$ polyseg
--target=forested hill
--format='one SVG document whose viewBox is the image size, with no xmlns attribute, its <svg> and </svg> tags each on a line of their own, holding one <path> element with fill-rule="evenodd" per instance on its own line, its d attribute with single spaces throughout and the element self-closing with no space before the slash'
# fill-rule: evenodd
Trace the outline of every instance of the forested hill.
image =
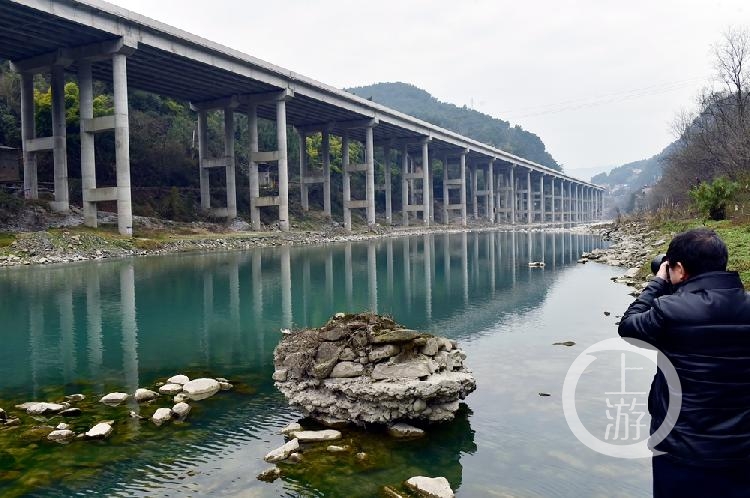
<svg viewBox="0 0 750 498">
<path fill-rule="evenodd" d="M 440 101 L 426 91 L 406 83 L 397 82 L 395 83 L 379 83 L 367 86 L 349 88 L 347 91 L 407 114 L 522 157 L 557 170 L 561 170 L 560 166 L 546 150 L 543 142 L 538 136 L 518 126 L 511 127 L 508 122 L 466 107 L 461 107 Z"/>
</svg>

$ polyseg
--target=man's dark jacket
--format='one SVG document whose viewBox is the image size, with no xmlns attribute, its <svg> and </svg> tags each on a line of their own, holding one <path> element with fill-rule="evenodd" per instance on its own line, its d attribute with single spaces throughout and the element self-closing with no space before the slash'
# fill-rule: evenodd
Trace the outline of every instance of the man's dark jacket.
<svg viewBox="0 0 750 498">
<path fill-rule="evenodd" d="M 693 277 L 671 289 L 669 284 L 661 278 L 654 278 L 625 313 L 619 326 L 619 336 L 645 341 L 660 350 L 673 365 L 680 379 L 682 392 L 682 405 L 675 427 L 656 448 L 685 463 L 718 467 L 750 463 L 750 300 L 736 272 L 708 272 Z M 668 386 L 660 368 L 653 380 L 648 402 L 652 435 L 665 419 L 669 402 Z"/>
</svg>

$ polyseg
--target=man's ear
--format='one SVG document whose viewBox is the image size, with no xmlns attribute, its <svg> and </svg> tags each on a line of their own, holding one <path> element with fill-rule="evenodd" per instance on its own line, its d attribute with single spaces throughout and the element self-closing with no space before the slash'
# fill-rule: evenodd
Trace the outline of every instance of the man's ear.
<svg viewBox="0 0 750 498">
<path fill-rule="evenodd" d="M 684 281 L 688 279 L 690 277 L 689 276 L 684 267 L 682 263 L 678 261 L 675 265 L 675 270 L 677 270 L 681 276 L 679 282 L 672 282 L 675 283 L 679 283 Z"/>
</svg>

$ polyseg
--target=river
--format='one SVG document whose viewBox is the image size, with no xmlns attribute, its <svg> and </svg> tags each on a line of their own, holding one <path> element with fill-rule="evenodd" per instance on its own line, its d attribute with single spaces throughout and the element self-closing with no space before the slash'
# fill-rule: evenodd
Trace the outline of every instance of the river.
<svg viewBox="0 0 750 498">
<path fill-rule="evenodd" d="M 240 252 L 176 255 L 42 267 L 7 268 L 0 271 L 0 406 L 14 416 L 13 404 L 25 401 L 61 400 L 64 395 L 85 393 L 84 416 L 67 420 L 79 433 L 101 419 L 115 420 L 115 435 L 107 441 L 76 441 L 64 447 L 38 438 L 30 428 L 38 422 L 24 415 L 22 427 L 0 429 L 0 495 L 77 496 L 377 496 L 382 485 L 397 485 L 413 475 L 444 475 L 460 496 L 650 496 L 650 462 L 601 456 L 578 441 L 566 424 L 561 401 L 563 378 L 575 358 L 589 345 L 616 335 L 616 320 L 632 299 L 626 286 L 610 281 L 623 271 L 594 263 L 576 264 L 580 253 L 603 245 L 596 236 L 562 232 L 497 232 L 436 234 L 309 247 L 274 247 Z M 335 312 L 366 310 L 389 314 L 404 325 L 458 340 L 479 383 L 454 422 L 431 428 L 427 439 L 400 442 L 354 430 L 344 433 L 348 441 L 371 456 L 364 463 L 350 456 L 330 456 L 287 466 L 284 477 L 270 484 L 254 477 L 268 466 L 261 457 L 284 442 L 278 428 L 299 418 L 272 385 L 272 353 L 283 327 L 319 326 Z M 139 408 L 133 401 L 114 409 L 96 403 L 99 397 L 111 391 L 133 392 L 177 373 L 227 377 L 236 388 L 195 404 L 187 422 L 159 427 L 127 417 L 131 409 L 149 416 L 158 405 Z M 600 393 L 617 386 L 620 366 L 615 355 L 605 356 L 594 374 L 583 377 L 576 396 L 579 414 L 593 433 L 608 423 Z M 654 369 L 635 372 L 634 383 L 646 390 Z M 530 268 L 527 262 L 544 260 L 545 268 Z M 561 341 L 576 341 L 573 347 L 552 344 Z"/>
</svg>

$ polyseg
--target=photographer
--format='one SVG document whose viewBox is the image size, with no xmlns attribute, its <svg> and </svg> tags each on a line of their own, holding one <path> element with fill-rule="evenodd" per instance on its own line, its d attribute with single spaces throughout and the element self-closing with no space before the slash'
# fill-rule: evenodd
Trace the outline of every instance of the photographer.
<svg viewBox="0 0 750 498">
<path fill-rule="evenodd" d="M 640 339 L 656 347 L 672 362 L 679 376 L 682 390 L 682 406 L 672 431 L 655 449 L 665 453 L 652 459 L 654 497 L 750 497 L 750 401 L 750 300 L 737 273 L 726 271 L 728 256 L 727 247 L 713 230 L 697 229 L 679 234 L 670 242 L 665 261 L 661 264 L 655 277 L 625 312 L 618 329 L 620 337 Z M 652 382 L 648 401 L 652 435 L 663 422 L 669 405 L 669 387 L 660 369 Z"/>
</svg>

